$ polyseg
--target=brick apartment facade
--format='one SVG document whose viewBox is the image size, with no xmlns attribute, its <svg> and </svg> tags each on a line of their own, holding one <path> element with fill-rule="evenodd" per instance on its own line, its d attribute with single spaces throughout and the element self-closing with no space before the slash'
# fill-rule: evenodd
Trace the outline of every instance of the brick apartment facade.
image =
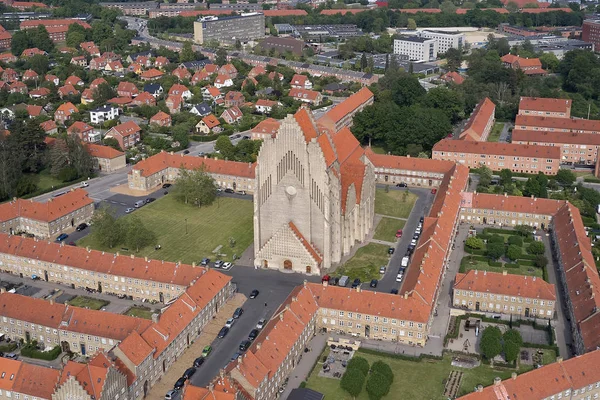
<svg viewBox="0 0 600 400">
<path fill-rule="evenodd" d="M 494 125 L 495 119 L 495 104 L 487 97 L 477 104 L 460 135 L 460 139 L 467 141 L 486 141 Z"/>
<path fill-rule="evenodd" d="M 598 148 L 600 145 L 600 135 L 585 133 L 568 133 L 549 131 L 530 130 L 514 129 L 512 133 L 512 141 L 517 144 L 535 146 L 548 146 L 560 149 L 561 155 L 561 163 L 574 164 L 582 164 L 595 165 L 598 157 Z"/>
<path fill-rule="evenodd" d="M 527 130 L 572 133 L 579 133 L 596 134 L 600 133 L 600 121 L 596 120 L 577 119 L 573 118 L 553 117 L 522 115 L 520 114 L 516 117 L 514 130 Z"/>
<path fill-rule="evenodd" d="M 42 203 L 31 200 L 15 199 L 0 205 L 0 232 L 12 235 L 22 232 L 30 234 L 42 239 L 48 239 L 72 229 L 81 223 L 90 221 L 94 211 L 94 201 L 88 197 L 88 193 L 82 189 L 75 189 L 55 198 L 51 198 L 48 202 Z"/>
<path fill-rule="evenodd" d="M 473 270 L 466 273 L 457 273 L 453 289 L 453 303 L 454 307 L 476 312 L 489 312 L 516 315 L 519 319 L 526 318 L 534 318 L 553 319 L 555 311 L 556 299 L 556 291 L 554 285 L 546 282 L 539 278 L 527 276 L 508 274 L 506 270 L 502 273 Z"/>
<path fill-rule="evenodd" d="M 571 112 L 572 100 L 568 99 L 549 98 L 529 97 L 521 97 L 520 99 L 518 115 L 523 115 L 540 116 L 554 118 L 571 118 Z"/>
<path fill-rule="evenodd" d="M 434 145 L 432 151 L 432 159 L 452 161 L 462 164 L 470 168 L 477 168 L 484 165 L 494 171 L 499 171 L 503 169 L 509 169 L 513 172 L 535 174 L 539 172 L 554 176 L 560 168 L 561 152 L 558 147 L 536 146 L 496 142 L 481 142 L 461 140 L 444 139 Z"/>
</svg>

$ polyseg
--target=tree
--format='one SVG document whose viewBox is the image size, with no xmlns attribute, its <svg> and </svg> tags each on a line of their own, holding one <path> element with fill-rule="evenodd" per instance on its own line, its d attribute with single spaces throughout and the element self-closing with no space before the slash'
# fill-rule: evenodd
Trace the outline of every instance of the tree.
<svg viewBox="0 0 600 400">
<path fill-rule="evenodd" d="M 515 231 L 520 235 L 524 237 L 527 237 L 531 235 L 534 230 L 535 229 L 531 226 L 527 225 L 516 225 L 514 228 Z"/>
<path fill-rule="evenodd" d="M 560 62 L 554 53 L 544 53 L 539 56 L 539 58 L 542 64 L 542 68 L 547 69 L 545 70 L 555 71 L 558 67 Z"/>
<path fill-rule="evenodd" d="M 230 160 L 234 160 L 236 151 L 235 146 L 231 142 L 228 136 L 224 135 L 218 137 L 214 147 L 215 151 L 219 152 L 223 158 Z"/>
<path fill-rule="evenodd" d="M 465 103 L 464 98 L 461 92 L 443 87 L 437 87 L 430 90 L 427 94 L 423 102 L 426 106 L 439 109 L 444 112 L 452 124 L 457 122 L 464 117 L 464 113 Z"/>
<path fill-rule="evenodd" d="M 511 1 L 507 3 L 506 8 L 510 13 L 516 13 L 519 9 L 519 7 L 517 3 L 513 1 Z"/>
<path fill-rule="evenodd" d="M 484 243 L 481 239 L 474 236 L 467 238 L 465 244 L 466 246 L 472 249 L 481 249 L 484 247 Z"/>
<path fill-rule="evenodd" d="M 555 178 L 557 182 L 564 186 L 570 186 L 576 181 L 576 177 L 574 173 L 570 170 L 566 169 L 560 169 L 557 174 Z"/>
<path fill-rule="evenodd" d="M 519 247 L 523 246 L 523 240 L 521 236 L 513 235 L 508 238 L 508 243 L 509 245 L 513 244 L 519 246 Z"/>
<path fill-rule="evenodd" d="M 71 33 L 67 31 L 67 37 L 66 42 L 67 46 L 75 48 L 79 47 L 81 43 L 85 41 L 85 34 L 81 32 L 76 31 Z M 77 24 L 73 24 L 70 26 L 80 26 Z"/>
<path fill-rule="evenodd" d="M 194 61 L 196 59 L 196 55 L 192 47 L 192 43 L 188 41 L 187 41 L 183 44 L 179 57 L 179 61 L 183 63 L 184 62 Z"/>
<path fill-rule="evenodd" d="M 242 49 L 242 45 L 239 39 L 236 39 L 235 44 L 235 46 L 236 50 L 240 50 Z"/>
<path fill-rule="evenodd" d="M 26 30 L 17 30 L 13 35 L 11 41 L 11 51 L 15 56 L 20 56 L 25 49 L 29 48 L 29 38 Z"/>
<path fill-rule="evenodd" d="M 506 250 L 506 255 L 510 260 L 515 261 L 522 255 L 522 252 L 520 247 L 515 245 L 509 245 Z"/>
<path fill-rule="evenodd" d="M 135 248 L 137 253 L 142 248 L 148 246 L 156 242 L 156 235 L 146 227 L 138 216 L 132 215 L 127 220 L 125 228 L 125 243 L 130 248 Z"/>
<path fill-rule="evenodd" d="M 529 245 L 527 249 L 528 253 L 536 255 L 543 254 L 544 254 L 545 250 L 545 247 L 542 241 L 534 241 Z"/>
<path fill-rule="evenodd" d="M 366 68 L 368 63 L 367 58 L 365 53 L 363 53 L 361 57 L 360 65 L 361 67 L 361 71 L 364 71 Z"/>
<path fill-rule="evenodd" d="M 389 382 L 392 383 L 394 379 L 394 374 L 391 368 L 388 364 L 384 362 L 379 360 L 379 361 L 374 362 L 371 367 L 371 372 L 373 373 L 377 373 L 381 374 L 388 379 Z"/>
<path fill-rule="evenodd" d="M 480 342 L 480 349 L 483 354 L 489 361 L 501 353 L 502 349 L 502 344 L 501 342 L 502 334 L 499 328 L 495 326 L 488 326 L 483 330 Z"/>
<path fill-rule="evenodd" d="M 488 187 L 491 183 L 492 177 L 492 172 L 490 168 L 484 165 L 479 168 L 479 185 L 484 187 Z"/>
<path fill-rule="evenodd" d="M 539 268 L 545 268 L 548 264 L 549 261 L 548 260 L 544 255 L 536 255 L 534 262 L 535 266 Z"/>
<path fill-rule="evenodd" d="M 95 237 L 101 245 L 110 248 L 112 248 L 122 242 L 124 235 L 123 224 L 117 219 L 115 210 L 109 207 L 102 207 L 94 212 L 94 214 L 91 220 L 91 230 Z"/>
<path fill-rule="evenodd" d="M 441 3 L 440 8 L 441 9 L 443 13 L 452 14 L 454 14 L 455 13 L 457 8 L 452 1 L 448 0 L 446 0 Z"/>
<path fill-rule="evenodd" d="M 450 71 L 456 71 L 461 67 L 462 61 L 462 53 L 460 49 L 452 48 L 446 52 L 445 56 L 447 64 L 446 63 L 446 68 Z"/>
<path fill-rule="evenodd" d="M 500 182 L 499 182 L 502 186 L 506 186 L 510 184 L 512 184 L 512 179 L 513 175 L 511 170 L 509 169 L 502 169 L 499 173 L 500 178 Z"/>
<path fill-rule="evenodd" d="M 506 361 L 511 362 L 516 361 L 519 355 L 521 346 L 522 346 L 523 342 L 521 335 L 517 330 L 513 329 L 509 329 L 502 335 L 504 353 Z"/>
<path fill-rule="evenodd" d="M 220 66 L 222 66 L 226 64 L 227 62 L 227 52 L 224 48 L 220 47 L 219 47 L 216 52 L 216 54 L 215 63 Z"/>
<path fill-rule="evenodd" d="M 11 133 L 8 138 L 8 140 L 16 151 L 21 155 L 22 165 L 22 171 L 36 173 L 42 168 L 46 149 L 46 143 L 44 142 L 45 134 L 35 119 L 28 119 L 26 122 L 19 120 L 14 121 L 10 128 Z"/>
<path fill-rule="evenodd" d="M 15 147 L 13 143 L 3 136 L 0 136 L 0 200 L 6 199 L 16 195 L 17 185 L 22 175 L 21 160 L 21 156 Z"/>
<path fill-rule="evenodd" d="M 45 75 L 47 72 L 49 68 L 49 62 L 48 57 L 40 54 L 36 54 L 29 59 L 29 62 L 30 68 L 40 75 Z"/>
<path fill-rule="evenodd" d="M 486 250 L 486 255 L 490 258 L 494 260 L 496 260 L 503 256 L 505 250 L 505 246 L 503 244 L 499 243 L 491 243 L 487 245 Z"/>
<path fill-rule="evenodd" d="M 117 92 L 107 83 L 101 83 L 94 91 L 93 95 L 94 97 L 94 101 L 100 104 L 104 103 L 109 100 L 117 96 Z"/>
<path fill-rule="evenodd" d="M 387 377 L 378 372 L 372 372 L 369 376 L 366 386 L 366 390 L 369 396 L 369 400 L 380 400 L 381 398 L 389 393 L 391 383 Z"/>
<path fill-rule="evenodd" d="M 103 145 L 111 147 L 117 150 L 121 151 L 121 149 L 118 141 L 114 138 L 105 138 L 101 141 Z"/>
<path fill-rule="evenodd" d="M 347 369 L 340 382 L 340 387 L 351 395 L 355 398 L 359 395 L 362 390 L 364 383 L 365 379 L 365 375 L 361 371 L 357 369 Z"/>
<path fill-rule="evenodd" d="M 417 29 L 417 25 L 414 19 L 412 18 L 408 18 L 407 23 L 407 29 L 411 30 L 415 30 Z"/>
<path fill-rule="evenodd" d="M 45 51 L 49 53 L 54 49 L 54 43 L 50 37 L 48 32 L 45 26 L 39 25 L 36 29 L 30 30 L 28 33 L 30 40 L 30 44 L 32 47 L 36 47 L 41 50 Z"/>
<path fill-rule="evenodd" d="M 369 372 L 370 367 L 368 362 L 365 358 L 361 357 L 357 357 L 355 356 L 348 362 L 347 367 L 348 370 L 353 369 L 355 369 L 359 371 L 364 375 L 366 376 Z"/>
<path fill-rule="evenodd" d="M 173 192 L 173 196 L 175 196 L 177 200 L 186 204 L 191 204 L 199 207 L 212 204 L 216 198 L 217 192 L 217 187 L 213 178 L 202 169 L 188 170 L 181 168 L 179 172 L 179 176 L 175 182 Z"/>
</svg>

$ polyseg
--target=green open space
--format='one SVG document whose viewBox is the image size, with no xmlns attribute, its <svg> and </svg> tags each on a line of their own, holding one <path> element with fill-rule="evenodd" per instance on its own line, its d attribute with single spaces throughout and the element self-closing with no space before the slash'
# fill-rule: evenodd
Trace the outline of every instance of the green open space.
<svg viewBox="0 0 600 400">
<path fill-rule="evenodd" d="M 416 361 L 402 359 L 383 353 L 374 354 L 370 352 L 366 353 L 359 350 L 356 355 L 366 358 L 371 366 L 376 361 L 380 360 L 388 364 L 394 373 L 394 379 L 388 395 L 382 398 L 386 400 L 399 399 L 447 399 L 443 396 L 445 381 L 453 370 L 459 371 L 463 373 L 461 385 L 457 395 L 462 396 L 472 392 L 475 387 L 480 384 L 486 386 L 492 384 L 495 377 L 505 379 L 509 378 L 514 370 L 506 369 L 496 369 L 488 365 L 483 364 L 473 369 L 465 369 L 451 366 L 452 355 L 447 354 L 440 360 L 429 359 L 425 358 Z M 329 378 L 319 377 L 318 373 L 322 368 L 321 358 L 312 372 L 307 381 L 306 387 L 325 394 L 325 400 L 353 400 L 352 396 L 340 388 L 340 380 Z M 355 400 L 365 400 L 369 398 L 365 388 Z M 531 366 L 524 366 L 517 372 L 521 373 L 531 369 Z"/>
<path fill-rule="evenodd" d="M 405 224 L 405 221 L 392 218 L 383 217 L 377 226 L 374 235 L 374 239 L 392 242 L 396 241 L 396 234 L 398 230 L 403 228 Z"/>
<path fill-rule="evenodd" d="M 492 128 L 487 140 L 489 142 L 498 142 L 500 138 L 500 135 L 504 127 L 504 123 L 500 122 L 496 122 Z"/>
<path fill-rule="evenodd" d="M 76 307 L 86 308 L 94 310 L 99 310 L 109 304 L 109 302 L 104 300 L 91 298 L 84 296 L 78 296 L 68 301 L 69 305 Z"/>
<path fill-rule="evenodd" d="M 408 218 L 411 212 L 418 195 L 416 195 L 406 190 L 390 190 L 387 192 L 383 189 L 378 188 L 376 191 L 375 208 L 375 213 L 387 216 L 402 218 Z"/>
<path fill-rule="evenodd" d="M 44 170 L 37 174 L 33 175 L 37 178 L 37 184 L 38 190 L 48 190 L 54 188 L 52 187 L 57 187 L 64 184 L 64 182 L 54 177 L 50 174 L 49 170 Z"/>
<path fill-rule="evenodd" d="M 510 264 L 511 266 L 518 265 L 518 267 L 505 267 L 506 263 L 503 263 L 503 266 L 490 266 L 488 262 L 483 260 L 476 256 L 473 257 L 467 256 L 461 260 L 461 272 L 466 272 L 470 270 L 476 269 L 481 271 L 485 270 L 491 272 L 502 273 L 505 271 L 510 274 L 522 275 L 539 277 L 543 279 L 543 269 L 531 266 L 527 266 L 518 264 Z"/>
<path fill-rule="evenodd" d="M 130 308 L 123 314 L 129 316 L 147 319 L 152 319 L 152 316 L 153 312 L 151 309 L 144 307 L 134 306 Z"/>
<path fill-rule="evenodd" d="M 166 196 L 137 210 L 132 214 L 139 217 L 147 228 L 154 232 L 161 249 L 155 250 L 154 245 L 143 248 L 135 255 L 177 262 L 180 261 L 189 264 L 193 262 L 199 263 L 204 256 L 213 259 L 220 258 L 225 261 L 231 261 L 234 254 L 239 257 L 253 241 L 253 202 L 243 199 L 219 196 L 212 205 L 200 208 L 185 205 L 176 201 L 174 197 Z M 89 246 L 98 250 L 126 253 L 131 253 L 118 248 L 108 249 L 100 245 L 96 239 L 92 230 L 91 234 L 76 243 L 80 246 Z M 213 252 L 220 246 L 218 256 Z M 230 238 L 235 242 L 232 248 Z"/>
<path fill-rule="evenodd" d="M 388 261 L 388 246 L 374 243 L 370 243 L 358 249 L 355 255 L 342 266 L 335 271 L 335 276 L 348 276 L 352 280 L 358 278 L 363 282 L 381 278 L 379 271 L 380 266 L 386 266 Z"/>
<path fill-rule="evenodd" d="M 387 153 L 383 147 L 373 146 L 371 146 L 371 150 L 376 154 L 387 154 Z"/>
</svg>

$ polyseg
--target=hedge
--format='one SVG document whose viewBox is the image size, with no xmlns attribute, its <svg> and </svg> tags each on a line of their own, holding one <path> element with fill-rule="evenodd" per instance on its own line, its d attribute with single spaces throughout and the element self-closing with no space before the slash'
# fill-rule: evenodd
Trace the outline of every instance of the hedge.
<svg viewBox="0 0 600 400">
<path fill-rule="evenodd" d="M 502 262 L 495 261 L 489 260 L 488 261 L 488 265 L 492 267 L 502 267 Z"/>
<path fill-rule="evenodd" d="M 507 268 L 516 269 L 520 268 L 520 265 L 516 263 L 508 263 L 504 264 L 504 267 Z"/>
<path fill-rule="evenodd" d="M 13 351 L 18 347 L 16 342 L 12 342 L 12 343 L 0 346 L 0 352 L 7 353 L 9 353 Z"/>
<path fill-rule="evenodd" d="M 190 139 L 194 141 L 201 142 L 209 142 L 217 140 L 219 136 L 227 136 L 227 134 L 217 134 L 213 135 L 204 136 L 198 135 L 190 135 Z"/>
<path fill-rule="evenodd" d="M 25 345 L 21 350 L 21 355 L 26 357 L 40 359 L 49 361 L 54 360 L 61 354 L 62 350 L 60 346 L 56 346 L 51 350 L 46 352 L 38 350 L 35 346 L 31 345 Z"/>
<path fill-rule="evenodd" d="M 464 251 L 470 254 L 483 256 L 486 254 L 486 250 L 482 249 L 471 249 L 466 246 L 465 245 Z"/>
<path fill-rule="evenodd" d="M 600 183 L 600 179 L 592 177 L 585 177 L 584 180 L 584 182 L 593 183 Z"/>
<path fill-rule="evenodd" d="M 549 282 L 548 272 L 547 271 L 547 267 L 543 267 L 545 268 L 542 268 L 542 272 L 543 274 L 542 279 L 547 282 Z"/>
<path fill-rule="evenodd" d="M 519 258 L 519 260 L 530 260 L 535 261 L 536 259 L 536 255 L 528 254 L 522 254 Z"/>
<path fill-rule="evenodd" d="M 559 356 L 560 355 L 558 346 L 554 345 L 547 345 L 532 343 L 524 342 L 522 346 L 520 347 L 525 348 L 534 348 L 543 349 L 554 350 L 557 356 Z"/>
<path fill-rule="evenodd" d="M 519 259 L 518 262 L 519 265 L 524 266 L 534 267 L 536 266 L 534 261 L 528 260 L 523 260 Z"/>
<path fill-rule="evenodd" d="M 494 233 L 506 235 L 508 234 L 513 235 L 519 235 L 519 233 L 518 232 L 514 230 L 510 230 L 497 228 L 484 228 L 483 232 L 487 234 Z"/>
</svg>

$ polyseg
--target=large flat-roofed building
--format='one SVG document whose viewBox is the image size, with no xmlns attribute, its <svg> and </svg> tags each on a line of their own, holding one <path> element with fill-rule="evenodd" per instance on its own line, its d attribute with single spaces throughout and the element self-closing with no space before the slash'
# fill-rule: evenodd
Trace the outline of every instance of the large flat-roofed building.
<svg viewBox="0 0 600 400">
<path fill-rule="evenodd" d="M 520 275 L 508 274 L 506 270 L 501 273 L 471 270 L 466 273 L 457 273 L 453 289 L 453 307 L 478 312 L 489 312 L 515 315 L 520 318 L 536 318 L 553 319 L 555 310 L 556 298 L 555 285 L 546 282 L 540 278 Z"/>
<path fill-rule="evenodd" d="M 465 41 L 465 34 L 461 32 L 457 31 L 454 32 L 448 31 L 428 30 L 418 31 L 417 36 L 422 38 L 433 39 L 437 40 L 437 51 L 442 54 L 447 52 L 450 48 L 457 49 L 464 47 Z"/>
<path fill-rule="evenodd" d="M 512 142 L 518 144 L 522 144 L 534 146 L 549 146 L 561 149 L 561 163 L 572 164 L 583 164 L 592 165 L 596 164 L 598 156 L 598 149 L 600 145 L 600 135 L 585 133 L 573 133 L 549 131 L 514 129 L 512 133 Z"/>
<path fill-rule="evenodd" d="M 494 142 L 482 142 L 444 139 L 434 145 L 432 151 L 432 158 L 436 160 L 445 160 L 457 162 L 472 168 L 478 168 L 484 165 L 494 171 L 499 171 L 503 169 L 509 169 L 513 172 L 535 174 L 540 172 L 550 175 L 555 175 L 560 168 L 561 152 L 558 147 L 539 146 Z"/>
<path fill-rule="evenodd" d="M 518 115 L 540 116 L 554 118 L 570 118 L 571 112 L 572 100 L 568 99 L 549 98 L 531 97 L 523 97 L 520 98 Z"/>
<path fill-rule="evenodd" d="M 438 50 L 438 43 L 436 39 L 430 39 L 414 36 L 410 37 L 402 37 L 394 40 L 394 45 L 393 50 L 394 54 L 408 55 L 411 61 L 432 61 L 437 58 Z"/>
<path fill-rule="evenodd" d="M 158 8 L 158 3 L 153 1 L 145 1 L 143 2 L 104 2 L 100 3 L 101 6 L 111 8 L 116 8 L 122 11 L 126 15 L 134 15 L 143 16 L 147 15 L 150 11 Z"/>
<path fill-rule="evenodd" d="M 214 40 L 220 43 L 235 43 L 236 39 L 242 42 L 253 40 L 262 39 L 265 35 L 265 19 L 264 14 L 256 12 L 244 13 L 238 16 L 224 17 L 211 16 L 203 17 L 199 20 L 194 22 L 194 43 L 201 44 Z"/>
<path fill-rule="evenodd" d="M 47 239 L 74 228 L 81 223 L 90 221 L 94 211 L 94 202 L 83 189 L 75 189 L 60 196 L 50 199 L 44 203 L 31 200 L 15 199 L 0 205 L 0 232 L 11 234 L 15 234 L 23 232 L 33 235 L 38 238 Z"/>
</svg>

